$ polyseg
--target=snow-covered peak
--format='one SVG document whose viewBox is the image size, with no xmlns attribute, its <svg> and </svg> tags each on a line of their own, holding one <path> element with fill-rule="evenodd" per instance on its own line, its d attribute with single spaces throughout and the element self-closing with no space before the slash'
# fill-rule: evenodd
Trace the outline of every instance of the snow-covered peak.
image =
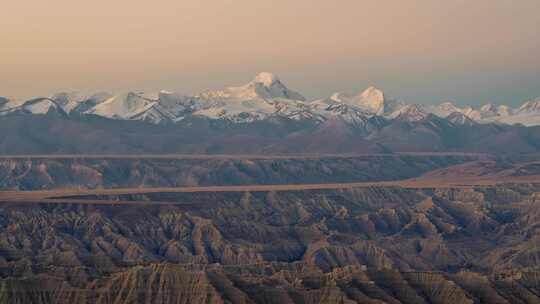
<svg viewBox="0 0 540 304">
<path fill-rule="evenodd" d="M 37 98 L 27 101 L 19 108 L 25 112 L 33 114 L 46 114 L 52 112 L 59 112 L 64 113 L 63 108 L 53 100 L 49 98 Z"/>
<path fill-rule="evenodd" d="M 473 108 L 472 106 L 468 105 L 464 107 L 462 107 L 460 112 L 470 118 L 477 121 L 482 119 L 482 115 L 481 112 Z"/>
<path fill-rule="evenodd" d="M 385 111 L 385 96 L 383 92 L 375 87 L 371 86 L 364 91 L 360 95 L 360 99 L 358 100 L 361 104 L 367 108 L 372 110 L 375 114 L 382 115 Z"/>
<path fill-rule="evenodd" d="M 159 100 L 157 106 L 161 111 L 165 111 L 169 113 L 175 117 L 175 119 L 182 115 L 184 113 L 193 111 L 207 105 L 205 103 L 193 97 L 173 92 L 161 91 L 158 96 Z"/>
<path fill-rule="evenodd" d="M 513 109 L 505 105 L 495 106 L 492 104 L 486 104 L 480 108 L 480 114 L 482 119 L 485 119 L 492 120 L 499 117 L 505 117 L 513 114 Z"/>
<path fill-rule="evenodd" d="M 434 108 L 434 114 L 435 114 L 441 117 L 446 117 L 455 112 L 461 112 L 461 109 L 456 106 L 451 102 L 443 102 L 438 106 Z"/>
<path fill-rule="evenodd" d="M 430 114 L 423 107 L 417 104 L 409 104 L 399 109 L 390 115 L 391 118 L 393 118 L 405 121 L 414 122 L 422 120 L 428 116 Z"/>
<path fill-rule="evenodd" d="M 484 105 L 480 108 L 481 113 L 482 112 L 491 112 L 496 113 L 496 108 L 493 104 L 489 103 Z"/>
<path fill-rule="evenodd" d="M 52 111 L 55 112 L 65 114 L 65 112 L 59 104 L 54 100 L 50 98 L 38 97 L 28 100 L 11 100 L 7 98 L 0 98 L 0 114 L 12 113 L 13 112 L 18 112 L 34 114 L 46 114 Z"/>
<path fill-rule="evenodd" d="M 92 111 L 93 108 L 102 103 L 113 97 L 113 95 L 109 93 L 105 92 L 101 92 L 92 95 L 81 101 L 77 103 L 77 104 L 71 111 L 67 111 L 70 113 L 86 113 L 90 111 Z"/>
<path fill-rule="evenodd" d="M 531 126 L 540 125 L 540 98 L 536 98 L 538 99 L 528 101 L 524 103 L 517 109 L 513 109 L 507 106 L 503 105 L 498 107 L 498 116 L 494 117 L 490 120 L 488 122 L 492 121 L 501 123 L 510 124 L 521 124 L 527 126 Z"/>
<path fill-rule="evenodd" d="M 182 94 L 177 93 L 164 90 L 161 90 L 158 94 L 157 98 L 161 104 L 175 104 L 179 102 L 181 100 L 187 97 L 189 97 Z"/>
<path fill-rule="evenodd" d="M 260 83 L 267 87 L 271 87 L 273 85 L 279 82 L 280 82 L 280 80 L 278 76 L 272 73 L 266 72 L 261 72 L 254 78 L 253 82 L 258 83 Z"/>
<path fill-rule="evenodd" d="M 49 97 L 50 99 L 55 101 L 66 113 L 69 113 L 74 109 L 81 103 L 88 99 L 88 96 L 85 95 L 78 92 L 61 92 L 53 95 Z"/>
<path fill-rule="evenodd" d="M 362 92 L 360 96 L 366 100 L 377 102 L 384 101 L 385 97 L 383 91 L 373 86 L 370 86 Z"/>
<path fill-rule="evenodd" d="M 438 105 L 427 105 L 407 104 L 397 99 L 391 99 L 381 90 L 373 86 L 357 93 L 336 93 L 327 98 L 307 102 L 303 96 L 285 85 L 277 75 L 263 71 L 244 85 L 225 88 L 221 90 L 204 92 L 197 95 L 185 95 L 163 90 L 152 94 L 134 91 L 123 94 L 112 95 L 108 93 L 101 93 L 90 95 L 77 92 L 61 92 L 48 97 L 33 98 L 29 101 L 0 97 L 0 115 L 11 113 L 25 113 L 44 114 L 54 110 L 59 113 L 74 115 L 93 114 L 110 118 L 148 121 L 155 123 L 173 123 L 181 121 L 190 116 L 197 116 L 212 119 L 225 119 L 235 122 L 246 122 L 265 119 L 276 116 L 293 119 L 309 119 L 321 122 L 330 119 L 338 119 L 359 125 L 371 119 L 399 119 L 412 122 L 422 120 L 432 113 L 457 124 L 484 123 L 502 123 L 509 124 L 520 123 L 527 126 L 540 125 L 540 98 L 526 102 L 520 108 L 516 109 L 503 105 L 486 104 L 477 109 L 470 106 L 459 107 L 449 101 Z"/>
<path fill-rule="evenodd" d="M 493 104 L 489 103 L 482 106 L 479 111 L 480 113 L 481 118 L 488 118 L 496 116 L 498 116 L 498 109 Z"/>
<path fill-rule="evenodd" d="M 281 81 L 277 75 L 270 73 L 266 72 L 262 72 L 257 75 L 251 83 L 244 87 L 258 97 L 266 99 L 282 98 L 286 99 L 295 100 L 305 101 L 305 99 L 302 95 L 295 91 L 291 90 L 284 85 Z"/>
<path fill-rule="evenodd" d="M 284 99 L 292 100 L 305 101 L 305 98 L 299 93 L 286 87 L 276 75 L 266 72 L 258 74 L 252 81 L 245 85 L 237 87 L 231 87 L 218 91 L 212 91 L 200 94 L 198 97 L 208 100 L 229 100 L 243 101 L 252 100 Z"/>
<path fill-rule="evenodd" d="M 464 125 L 471 126 L 475 124 L 475 121 L 470 118 L 462 113 L 460 112 L 454 112 L 447 116 L 446 118 L 447 120 L 457 125 Z"/>
<path fill-rule="evenodd" d="M 357 124 L 361 123 L 362 124 L 366 122 L 374 114 L 362 108 L 337 101 L 331 97 L 331 98 L 316 100 L 306 104 L 314 114 L 315 113 L 320 117 L 325 117 L 326 119 L 338 117 L 342 119 L 347 122 Z"/>
<path fill-rule="evenodd" d="M 23 104 L 24 104 L 24 100 L 20 100 L 12 99 L 5 97 L 0 97 L 0 113 L 6 113 L 10 111 L 12 109 L 19 107 Z"/>
<path fill-rule="evenodd" d="M 533 100 L 528 101 L 521 105 L 517 111 L 517 112 L 521 114 L 536 113 L 540 113 L 540 97 Z"/>
<path fill-rule="evenodd" d="M 339 103 L 342 103 L 359 108 L 369 112 L 373 114 L 382 115 L 385 113 L 385 96 L 383 92 L 375 87 L 371 86 L 359 94 L 353 95 L 346 93 L 334 93 L 329 99 Z"/>
<path fill-rule="evenodd" d="M 158 102 L 158 101 L 154 94 L 147 95 L 142 92 L 127 92 L 129 93 L 113 96 L 98 104 L 93 108 L 85 113 L 89 113 L 111 118 L 129 119 L 147 110 Z"/>
<path fill-rule="evenodd" d="M 474 120 L 478 120 L 482 119 L 481 111 L 475 110 L 472 106 L 468 105 L 463 107 L 459 107 L 450 102 L 444 102 L 437 106 L 433 106 L 429 107 L 429 112 L 430 112 L 438 116 L 443 118 L 447 118 L 451 114 L 456 112 L 461 113 Z"/>
<path fill-rule="evenodd" d="M 510 107 L 505 105 L 501 105 L 497 107 L 497 113 L 499 116 L 503 116 L 503 117 L 512 115 L 513 113 L 513 109 Z"/>
</svg>

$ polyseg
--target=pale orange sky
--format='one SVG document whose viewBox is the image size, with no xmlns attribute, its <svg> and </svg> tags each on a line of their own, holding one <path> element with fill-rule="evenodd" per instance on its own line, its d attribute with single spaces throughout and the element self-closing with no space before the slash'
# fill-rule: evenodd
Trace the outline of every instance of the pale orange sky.
<svg viewBox="0 0 540 304">
<path fill-rule="evenodd" d="M 270 71 L 279 75 L 286 84 L 310 97 L 322 97 L 336 90 L 359 90 L 369 85 L 376 85 L 396 96 L 419 102 L 436 102 L 449 99 L 461 102 L 481 103 L 487 101 L 515 103 L 540 94 L 540 0 L 451 0 L 367 0 L 287 0 L 260 1 L 256 0 L 157 0 L 153 1 L 101 0 L 88 1 L 72 0 L 3 0 L 0 12 L 0 96 L 28 97 L 66 90 L 94 91 L 98 90 L 121 91 L 132 89 L 158 90 L 166 89 L 189 93 L 248 82 L 258 71 Z"/>
</svg>

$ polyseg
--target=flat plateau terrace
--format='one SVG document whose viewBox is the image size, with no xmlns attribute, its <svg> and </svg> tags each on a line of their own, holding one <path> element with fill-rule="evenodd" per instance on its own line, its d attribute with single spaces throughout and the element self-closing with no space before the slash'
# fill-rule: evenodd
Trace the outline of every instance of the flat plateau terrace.
<svg viewBox="0 0 540 304">
<path fill-rule="evenodd" d="M 210 186 L 202 187 L 179 187 L 133 188 L 103 189 L 84 190 L 74 189 L 64 189 L 40 191 L 0 191 L 0 203 L 43 203 L 98 204 L 178 204 L 174 202 L 128 201 L 85 199 L 81 196 L 111 196 L 128 194 L 132 195 L 154 193 L 186 193 L 209 192 L 255 192 L 327 190 L 349 189 L 371 187 L 398 187 L 412 189 L 443 188 L 488 188 L 503 184 L 540 184 L 540 176 L 526 176 L 500 179 L 482 178 L 474 179 L 470 178 L 446 180 L 432 180 L 420 178 L 396 181 L 328 184 L 279 185 Z"/>
</svg>

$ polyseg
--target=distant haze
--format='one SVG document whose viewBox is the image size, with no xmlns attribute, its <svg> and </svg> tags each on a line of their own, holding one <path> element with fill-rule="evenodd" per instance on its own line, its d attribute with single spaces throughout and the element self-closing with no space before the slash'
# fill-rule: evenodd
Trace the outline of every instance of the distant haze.
<svg viewBox="0 0 540 304">
<path fill-rule="evenodd" d="M 476 105 L 487 102 L 515 104 L 540 95 L 540 1 L 536 0 L 424 0 L 391 1 L 387 0 L 274 0 L 270 1 L 238 0 L 165 0 L 145 1 L 3 0 L 0 11 L 0 96 L 27 97 L 68 90 L 97 91 L 153 90 L 164 89 L 190 93 L 248 82 L 259 70 L 277 73 L 284 83 L 311 98 L 328 96 L 335 91 L 359 91 L 370 85 L 375 85 L 391 95 L 413 102 L 432 103 L 448 100 Z"/>
</svg>

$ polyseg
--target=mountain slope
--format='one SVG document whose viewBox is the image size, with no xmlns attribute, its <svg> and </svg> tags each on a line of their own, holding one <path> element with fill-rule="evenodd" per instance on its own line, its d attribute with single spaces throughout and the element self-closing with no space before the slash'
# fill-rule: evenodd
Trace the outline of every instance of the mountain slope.
<svg viewBox="0 0 540 304">
<path fill-rule="evenodd" d="M 431 114 L 418 121 L 408 121 L 371 116 L 361 121 L 348 121 L 338 117 L 317 121 L 310 119 L 293 119 L 274 115 L 266 119 L 243 122 L 235 122 L 228 119 L 213 119 L 197 116 L 189 116 L 175 123 L 159 124 L 131 120 L 111 119 L 93 115 L 79 115 L 50 110 L 46 115 L 37 115 L 26 112 L 16 112 L 0 117 L 0 154 L 30 154 L 75 153 L 89 154 L 104 153 L 144 153 L 148 154 L 179 153 L 239 154 L 254 153 L 270 154 L 279 153 L 372 153 L 448 151 L 497 153 L 506 152 L 534 152 L 540 150 L 540 127 L 531 127 L 489 124 L 458 124 Z"/>
</svg>

